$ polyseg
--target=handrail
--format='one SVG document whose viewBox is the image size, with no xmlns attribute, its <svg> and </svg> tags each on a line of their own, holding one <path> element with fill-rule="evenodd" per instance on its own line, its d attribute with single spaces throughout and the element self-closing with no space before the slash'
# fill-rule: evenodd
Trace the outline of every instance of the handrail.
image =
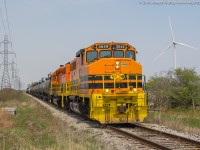
<svg viewBox="0 0 200 150">
<path fill-rule="evenodd" d="M 144 84 L 143 89 L 146 94 L 146 99 L 147 105 L 148 107 L 148 91 L 146 87 L 146 76 L 144 76 L 144 81 L 143 86 Z"/>
<path fill-rule="evenodd" d="M 103 84 L 103 92 L 105 87 L 104 84 L 104 75 L 102 76 Z"/>
<path fill-rule="evenodd" d="M 90 80 L 93 82 L 91 83 L 95 85 L 97 79 L 94 77 L 101 77 L 101 78 L 97 80 L 103 81 L 102 82 L 102 87 L 104 93 L 106 89 L 106 83 L 111 83 L 113 84 L 113 88 L 116 93 L 117 85 L 118 81 L 123 83 L 126 84 L 126 88 L 130 88 L 128 87 L 132 86 L 137 89 L 141 87 L 139 86 L 141 85 L 137 84 L 143 82 L 142 87 L 145 93 L 146 91 L 147 93 L 146 86 L 146 77 L 145 75 L 135 74 L 102 74 L 100 75 L 89 75 L 85 77 L 89 78 L 87 77 L 93 77 Z M 53 85 L 51 83 L 51 90 L 55 90 L 59 92 L 60 92 L 62 87 L 63 88 L 66 88 L 63 90 L 71 91 L 70 87 L 73 86 L 80 86 L 80 77 L 79 79 L 72 81 L 69 82 L 64 84 L 63 86 L 63 83 L 61 88 L 61 86 L 61 84 Z M 101 83 L 101 82 L 97 82 L 97 83 Z M 89 81 L 89 79 L 87 80 Z M 78 90 L 77 88 L 76 90 Z M 94 88 L 93 89 L 94 91 Z"/>
<path fill-rule="evenodd" d="M 124 74 L 105 74 L 107 75 L 103 74 L 105 75 L 97 75 L 94 77 L 99 76 L 103 77 L 102 78 L 102 88 L 105 93 L 105 78 L 106 76 L 110 76 L 110 80 L 113 80 L 114 87 L 113 88 L 115 92 L 116 88 L 116 79 L 118 78 L 122 78 L 120 77 L 124 76 Z M 138 86 L 138 82 L 141 80 L 142 80 L 142 82 L 145 82 L 146 84 L 146 77 L 145 75 L 135 74 L 126 74 L 126 76 L 125 76 L 127 81 L 127 89 L 130 85 L 130 76 L 135 76 L 135 79 L 131 79 L 131 80 L 135 80 L 135 85 L 136 83 L 135 87 L 137 90 Z M 145 87 L 143 87 L 143 90 L 146 91 L 146 85 L 145 83 Z M 92 83 L 95 83 L 95 79 L 94 80 L 93 78 Z M 139 76 L 142 76 L 142 79 L 140 79 L 139 80 Z M 91 77 L 93 76 L 89 76 L 87 77 Z M 144 77 L 144 81 L 143 80 L 143 76 Z M 122 81 L 124 79 L 123 77 Z"/>
<path fill-rule="evenodd" d="M 137 85 L 138 81 L 138 74 L 136 74 L 136 90 L 138 87 L 138 83 Z"/>
</svg>

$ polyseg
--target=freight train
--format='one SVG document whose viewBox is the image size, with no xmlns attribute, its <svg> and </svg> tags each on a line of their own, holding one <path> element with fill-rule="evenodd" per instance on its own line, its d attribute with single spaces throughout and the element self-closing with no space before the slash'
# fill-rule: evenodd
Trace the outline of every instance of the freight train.
<svg viewBox="0 0 200 150">
<path fill-rule="evenodd" d="M 142 65 L 136 61 L 137 55 L 136 49 L 128 43 L 114 42 L 104 42 L 102 43 L 95 43 L 88 47 L 80 50 L 76 53 L 76 57 L 72 61 L 60 66 L 59 68 L 52 73 L 46 78 L 42 78 L 39 82 L 35 82 L 29 85 L 27 89 L 27 93 L 40 98 L 44 100 L 57 105 L 58 107 L 78 113 L 87 118 L 98 121 L 102 124 L 114 124 L 131 123 L 142 122 L 147 115 L 147 99 L 145 87 L 145 77 L 142 73 Z"/>
</svg>

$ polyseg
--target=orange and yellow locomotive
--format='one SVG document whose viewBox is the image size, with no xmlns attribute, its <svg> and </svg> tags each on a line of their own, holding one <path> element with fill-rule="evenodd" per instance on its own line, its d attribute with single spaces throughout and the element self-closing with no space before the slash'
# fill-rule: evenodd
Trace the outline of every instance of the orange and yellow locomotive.
<svg viewBox="0 0 200 150">
<path fill-rule="evenodd" d="M 56 71 L 51 74 L 50 78 L 35 85 L 28 88 L 31 94 L 38 95 L 31 91 L 36 86 L 41 89 L 43 87 L 38 85 L 41 84 L 50 85 L 45 87 L 48 90 L 40 89 L 37 90 L 50 91 L 46 93 L 43 93 L 50 102 L 55 103 L 60 107 L 73 111 L 91 119 L 98 121 L 103 124 L 128 123 L 142 122 L 147 115 L 147 109 L 146 94 L 143 87 L 145 76 L 142 75 L 142 65 L 136 61 L 136 56 L 137 52 L 135 48 L 127 43 L 111 42 L 106 42 L 104 43 L 96 43 L 84 49 L 78 51 L 74 60 L 63 66 L 61 65 Z"/>
</svg>

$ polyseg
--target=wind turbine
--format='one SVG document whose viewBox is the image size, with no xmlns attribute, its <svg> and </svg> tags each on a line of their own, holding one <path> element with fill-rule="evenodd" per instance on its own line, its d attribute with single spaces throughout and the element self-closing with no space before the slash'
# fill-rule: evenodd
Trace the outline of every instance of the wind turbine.
<svg viewBox="0 0 200 150">
<path fill-rule="evenodd" d="M 189 45 L 175 41 L 174 35 L 172 27 L 170 17 L 169 19 L 169 23 L 171 32 L 172 40 L 172 44 L 162 51 L 154 60 L 156 61 L 158 59 L 167 51 L 172 47 L 174 47 L 173 49 L 174 51 L 173 50 L 174 58 L 174 69 L 176 69 L 176 45 L 180 45 L 186 47 L 196 50 L 197 50 L 197 49 Z"/>
</svg>

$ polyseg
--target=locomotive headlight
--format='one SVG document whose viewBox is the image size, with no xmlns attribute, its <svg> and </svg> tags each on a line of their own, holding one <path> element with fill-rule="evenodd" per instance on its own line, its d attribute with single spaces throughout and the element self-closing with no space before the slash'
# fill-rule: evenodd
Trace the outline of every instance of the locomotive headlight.
<svg viewBox="0 0 200 150">
<path fill-rule="evenodd" d="M 107 94 L 109 91 L 109 89 L 104 90 L 106 91 Z"/>
<path fill-rule="evenodd" d="M 121 67 L 117 65 L 116 68 L 117 69 L 119 69 Z"/>
<path fill-rule="evenodd" d="M 116 61 L 116 69 L 119 69 L 120 67 L 120 62 L 118 61 Z"/>
</svg>

